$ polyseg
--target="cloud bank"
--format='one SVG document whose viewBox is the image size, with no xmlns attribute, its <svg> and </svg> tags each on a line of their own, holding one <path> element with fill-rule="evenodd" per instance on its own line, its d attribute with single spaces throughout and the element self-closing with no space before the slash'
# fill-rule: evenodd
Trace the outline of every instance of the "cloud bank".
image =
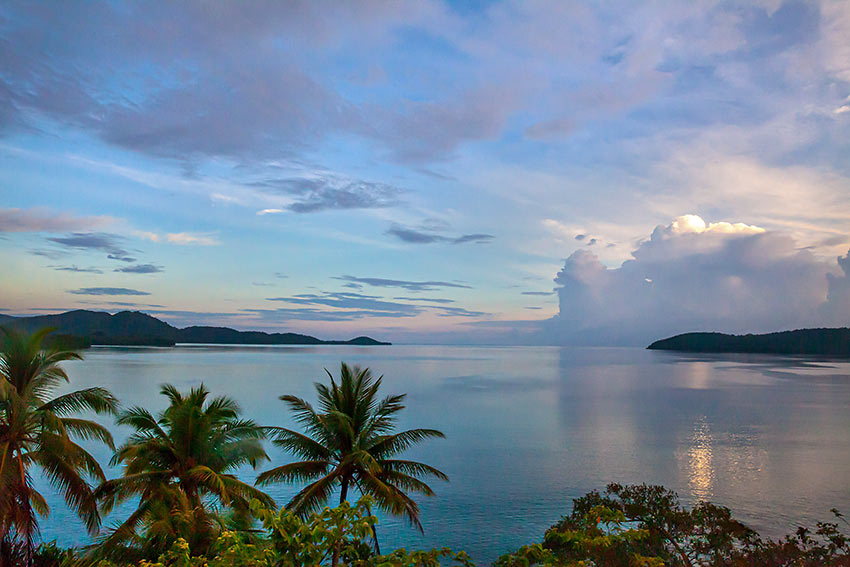
<svg viewBox="0 0 850 567">
<path fill-rule="evenodd" d="M 605 267 L 593 252 L 584 249 L 573 253 L 555 279 L 559 301 L 559 314 L 544 324 L 547 340 L 559 343 L 646 344 L 658 338 L 689 331 L 715 331 L 736 333 L 765 332 L 813 326 L 846 326 L 850 324 L 850 255 L 840 258 L 837 265 L 818 258 L 807 249 L 798 247 L 789 235 L 739 223 L 707 223 L 696 215 L 684 215 L 666 226 L 659 226 L 632 253 L 633 258 L 614 268 Z"/>
</svg>

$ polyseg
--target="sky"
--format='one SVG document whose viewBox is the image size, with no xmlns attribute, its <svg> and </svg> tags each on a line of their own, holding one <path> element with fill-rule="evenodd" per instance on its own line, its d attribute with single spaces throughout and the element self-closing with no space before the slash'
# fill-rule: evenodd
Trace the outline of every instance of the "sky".
<svg viewBox="0 0 850 567">
<path fill-rule="evenodd" d="M 305 333 L 334 340 L 363 334 L 401 343 L 557 344 L 638 344 L 685 331 L 766 332 L 804 326 L 850 326 L 850 1 L 524 2 L 367 1 L 357 2 L 6 2 L 0 7 L 0 313 L 23 316 L 77 309 L 145 311 L 179 327 L 198 324 Z"/>
</svg>

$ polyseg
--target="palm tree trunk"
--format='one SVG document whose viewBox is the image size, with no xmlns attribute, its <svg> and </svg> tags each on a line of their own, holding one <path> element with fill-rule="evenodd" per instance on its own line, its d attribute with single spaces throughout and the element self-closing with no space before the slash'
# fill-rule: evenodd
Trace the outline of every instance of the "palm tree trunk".
<svg viewBox="0 0 850 567">
<path fill-rule="evenodd" d="M 5 470 L 5 466 L 7 455 L 9 451 L 10 446 L 10 442 L 7 441 L 4 447 L 2 457 L 2 461 L 0 461 L 0 478 L 2 478 L 3 471 Z"/>
<path fill-rule="evenodd" d="M 380 549 L 379 543 L 376 530 L 376 525 L 372 524 L 371 528 L 375 549 L 376 556 L 381 554 Z M 367 513 L 371 516 L 372 514 L 371 507 L 367 505 Z"/>
<path fill-rule="evenodd" d="M 339 504 L 342 505 L 346 501 L 349 483 L 349 476 L 344 476 L 341 483 L 340 501 Z M 338 540 L 335 544 L 332 557 L 332 567 L 338 567 L 340 548 L 341 548 L 342 540 Z"/>
</svg>

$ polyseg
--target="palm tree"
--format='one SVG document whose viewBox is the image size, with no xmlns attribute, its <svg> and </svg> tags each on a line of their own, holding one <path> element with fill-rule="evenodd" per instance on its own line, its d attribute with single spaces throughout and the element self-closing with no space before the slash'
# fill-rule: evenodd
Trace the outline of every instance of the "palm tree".
<svg viewBox="0 0 850 567">
<path fill-rule="evenodd" d="M 37 515 L 45 516 L 50 512 L 46 500 L 33 486 L 30 472 L 33 467 L 40 467 L 48 480 L 63 495 L 66 502 L 82 519 L 90 532 L 96 532 L 101 523 L 92 489 L 86 479 L 102 482 L 106 478 L 97 461 L 73 440 L 99 440 L 114 449 L 112 437 L 106 428 L 92 421 L 80 418 L 75 415 L 86 411 L 115 414 L 118 403 L 110 392 L 102 388 L 89 388 L 54 397 L 55 390 L 64 382 L 69 382 L 68 374 L 59 366 L 64 361 L 82 359 L 77 353 L 55 347 L 45 347 L 42 342 L 53 329 L 43 329 L 30 335 L 3 327 L 0 351 L 0 539 L 12 538 L 21 541 L 32 551 L 34 537 L 38 532 Z"/>
<path fill-rule="evenodd" d="M 319 412 L 303 399 L 290 395 L 281 396 L 306 432 L 302 433 L 279 427 L 270 428 L 274 443 L 302 460 L 266 471 L 258 476 L 257 484 L 262 485 L 278 482 L 312 482 L 294 496 L 286 507 L 302 516 L 316 510 L 329 499 L 333 491 L 338 487 L 340 504 L 347 499 L 349 488 L 354 487 L 363 495 L 369 494 L 381 509 L 393 514 L 406 516 L 412 524 L 422 530 L 418 505 L 406 492 L 415 492 L 430 496 L 434 491 L 419 477 L 430 476 L 447 481 L 448 477 L 441 471 L 423 463 L 393 458 L 410 446 L 431 438 L 444 438 L 444 433 L 433 429 L 414 429 L 393 433 L 397 413 L 403 409 L 404 394 L 388 396 L 379 401 L 378 394 L 383 377 L 374 379 L 369 369 L 349 365 L 341 363 L 339 384 L 327 370 L 331 386 L 315 383 L 319 404 Z"/>
<path fill-rule="evenodd" d="M 268 459 L 261 442 L 265 435 L 264 430 L 252 421 L 239 418 L 240 408 L 233 399 L 223 396 L 208 400 L 209 392 L 203 384 L 184 395 L 171 385 L 163 385 L 160 392 L 168 398 L 170 405 L 156 418 L 144 408 L 134 407 L 119 414 L 118 425 L 130 425 L 136 430 L 116 452 L 111 466 L 124 465 L 123 476 L 104 482 L 95 492 L 105 513 L 131 497 L 138 497 L 139 503 L 135 511 L 100 542 L 96 552 L 98 556 L 123 559 L 155 556 L 180 537 L 186 539 L 194 553 L 206 554 L 217 533 L 217 517 L 209 507 L 211 502 L 247 515 L 249 502 L 255 497 L 270 506 L 274 503 L 269 496 L 237 478 L 234 472 L 246 463 L 256 468 L 262 460 Z"/>
</svg>

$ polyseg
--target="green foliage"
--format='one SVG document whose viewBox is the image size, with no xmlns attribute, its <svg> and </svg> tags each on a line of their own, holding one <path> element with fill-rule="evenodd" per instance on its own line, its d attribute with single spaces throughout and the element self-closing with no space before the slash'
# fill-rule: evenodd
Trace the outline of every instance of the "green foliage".
<svg viewBox="0 0 850 567">
<path fill-rule="evenodd" d="M 495 563 L 497 567 L 563 566 L 578 567 L 656 567 L 660 566 L 681 567 L 822 567 L 850 565 L 850 537 L 842 531 L 842 525 L 850 527 L 838 510 L 832 510 L 837 522 L 819 522 L 814 533 L 804 528 L 780 541 L 762 540 L 756 532 L 733 518 L 729 509 L 702 501 L 689 510 L 681 506 L 676 494 L 660 486 L 610 484 L 603 493 L 594 491 L 574 500 L 573 511 L 546 532 L 543 543 L 524 546 L 515 552 L 502 557 Z"/>
<path fill-rule="evenodd" d="M 139 497 L 138 509 L 100 541 L 94 552 L 97 557 L 125 560 L 157 557 L 180 539 L 187 543 L 193 553 L 206 554 L 221 531 L 220 517 L 210 507 L 212 503 L 229 510 L 232 516 L 247 515 L 249 502 L 256 498 L 268 504 L 273 503 L 269 496 L 237 478 L 234 472 L 242 465 L 249 464 L 255 467 L 267 457 L 261 443 L 266 431 L 253 422 L 239 417 L 240 409 L 232 399 L 223 396 L 210 399 L 208 390 L 202 385 L 185 394 L 166 384 L 160 392 L 169 399 L 169 406 L 156 418 L 142 407 L 132 407 L 119 414 L 118 424 L 131 426 L 136 430 L 116 452 L 112 464 L 124 464 L 122 477 L 101 483 L 95 494 L 100 500 L 102 509 L 107 512 L 128 499 Z"/>
<path fill-rule="evenodd" d="M 407 493 L 414 492 L 430 496 L 434 491 L 420 478 L 428 476 L 449 480 L 444 473 L 424 463 L 398 459 L 397 455 L 411 446 L 431 438 L 444 438 L 443 433 L 433 429 L 415 429 L 393 433 L 397 413 L 403 409 L 404 394 L 377 398 L 383 378 L 373 378 L 370 370 L 342 363 L 338 384 L 329 371 L 330 385 L 316 383 L 319 408 L 318 412 L 305 400 L 289 395 L 281 396 L 303 428 L 304 433 L 282 428 L 270 428 L 276 445 L 294 455 L 301 460 L 269 470 L 259 475 L 257 482 L 262 485 L 278 482 L 311 482 L 293 498 L 286 507 L 303 516 L 324 504 L 336 488 L 340 488 L 340 504 L 346 499 L 348 490 L 353 485 L 364 495 L 369 494 L 378 508 L 393 514 L 406 516 L 412 524 L 420 528 L 418 505 Z"/>
<path fill-rule="evenodd" d="M 387 555 L 375 555 L 367 543 L 377 519 L 369 511 L 373 503 L 367 496 L 352 506 L 348 501 L 335 508 L 326 508 L 312 514 L 305 520 L 287 509 L 272 510 L 256 499 L 251 504 L 251 511 L 262 524 L 266 536 L 259 539 L 245 536 L 242 532 L 226 531 L 221 533 L 208 556 L 193 555 L 187 540 L 177 539 L 156 561 L 118 562 L 101 561 L 96 567 L 126 567 L 130 565 L 137 567 L 311 567 L 331 564 L 336 550 L 340 565 L 347 567 L 437 567 L 441 566 L 472 567 L 472 562 L 464 552 L 456 553 L 447 548 L 408 552 L 402 548 Z"/>
<path fill-rule="evenodd" d="M 628 521 L 622 511 L 602 506 L 592 506 L 582 517 L 573 516 L 573 521 L 559 529 L 554 528 L 547 531 L 543 544 L 525 546 L 516 552 L 502 557 L 494 564 L 498 567 L 527 567 L 532 565 L 547 566 L 563 565 L 581 567 L 593 565 L 598 566 L 661 567 L 665 564 L 661 558 L 641 555 L 643 544 L 650 536 L 647 530 L 638 528 Z"/>
<path fill-rule="evenodd" d="M 98 440 L 112 447 L 112 436 L 102 425 L 75 416 L 81 412 L 114 413 L 118 402 L 105 388 L 91 388 L 53 397 L 56 390 L 70 380 L 60 364 L 67 361 L 81 359 L 75 352 L 44 344 L 52 329 L 43 329 L 30 335 L 3 328 L 0 349 L 0 540 L 16 539 L 29 548 L 25 564 L 30 563 L 34 553 L 33 539 L 38 530 L 38 515 L 45 516 L 50 512 L 46 500 L 34 487 L 31 480 L 31 469 L 37 467 L 64 498 L 68 506 L 78 514 L 92 533 L 100 527 L 100 520 L 90 481 L 100 482 L 105 479 L 102 469 L 92 456 L 76 442 L 82 440 Z"/>
</svg>

